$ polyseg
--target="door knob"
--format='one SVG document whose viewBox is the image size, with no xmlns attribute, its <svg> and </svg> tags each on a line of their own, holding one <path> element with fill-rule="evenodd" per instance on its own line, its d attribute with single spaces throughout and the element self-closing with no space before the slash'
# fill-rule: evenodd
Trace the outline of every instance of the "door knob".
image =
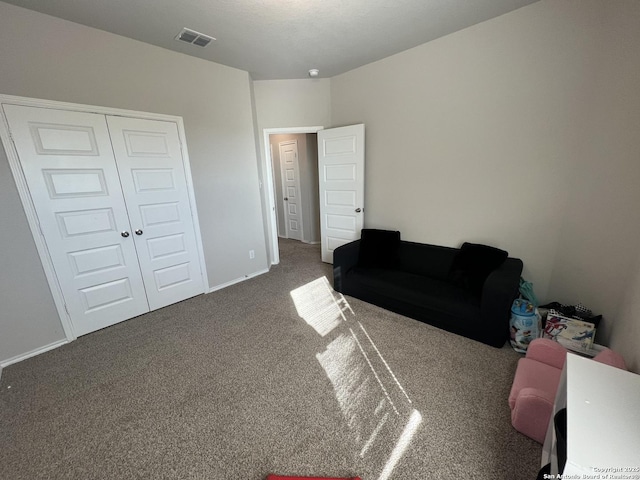
<svg viewBox="0 0 640 480">
<path fill-rule="evenodd" d="M 284 201 L 288 201 L 288 197 L 284 197 Z"/>
<path fill-rule="evenodd" d="M 122 233 L 121 231 L 121 236 L 127 238 L 125 237 L 129 237 L 130 233 L 127 231 L 123 231 Z"/>
<path fill-rule="evenodd" d="M 136 229 L 138 230 L 135 230 L 135 234 L 138 235 L 142 235 L 143 233 L 144 232 L 140 229 Z"/>
<path fill-rule="evenodd" d="M 355 211 L 356 213 L 360 213 L 362 210 L 361 208 L 356 208 Z"/>
</svg>

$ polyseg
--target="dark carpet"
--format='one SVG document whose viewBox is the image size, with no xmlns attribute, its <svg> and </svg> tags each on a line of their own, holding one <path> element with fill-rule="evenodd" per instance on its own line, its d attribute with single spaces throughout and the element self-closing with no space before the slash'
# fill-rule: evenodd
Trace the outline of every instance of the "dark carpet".
<svg viewBox="0 0 640 480">
<path fill-rule="evenodd" d="M 511 428 L 507 399 L 518 356 L 508 347 L 495 349 L 331 291 L 331 266 L 320 263 L 319 247 L 286 240 L 280 242 L 282 262 L 266 274 L 213 293 L 175 304 L 83 337 L 70 344 L 5 368 L 0 383 L 0 477 L 8 479 L 65 478 L 92 479 L 139 478 L 175 478 L 263 480 L 267 474 L 342 477 L 360 476 L 363 480 L 410 479 L 533 479 L 538 469 L 541 447 Z"/>
</svg>

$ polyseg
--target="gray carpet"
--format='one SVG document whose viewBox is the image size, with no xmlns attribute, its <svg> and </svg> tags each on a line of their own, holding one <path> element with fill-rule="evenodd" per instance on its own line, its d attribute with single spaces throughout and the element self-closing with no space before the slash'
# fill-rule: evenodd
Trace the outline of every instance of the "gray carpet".
<svg viewBox="0 0 640 480">
<path fill-rule="evenodd" d="M 176 304 L 94 333 L 62 347 L 4 369 L 0 386 L 0 477 L 10 479 L 59 478 L 180 478 L 261 480 L 269 473 L 312 476 L 361 476 L 363 480 L 408 479 L 534 479 L 542 448 L 511 428 L 507 399 L 518 356 L 508 347 L 494 349 L 348 297 L 344 299 L 330 289 L 331 267 L 320 262 L 319 248 L 292 241 L 281 241 L 282 262 L 268 273 L 226 289 Z"/>
</svg>

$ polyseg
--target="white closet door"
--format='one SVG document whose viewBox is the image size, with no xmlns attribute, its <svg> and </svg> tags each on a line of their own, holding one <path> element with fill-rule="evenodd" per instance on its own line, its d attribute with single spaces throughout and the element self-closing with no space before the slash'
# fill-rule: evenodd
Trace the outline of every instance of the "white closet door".
<svg viewBox="0 0 640 480">
<path fill-rule="evenodd" d="M 3 105 L 46 244 L 53 263 L 75 334 L 79 336 L 97 330 L 143 313 L 149 310 L 128 217 L 104 115 L 11 105 Z"/>
<path fill-rule="evenodd" d="M 189 200 L 181 148 L 176 124 L 171 122 L 108 116 L 107 120 L 131 223 L 149 304 L 152 310 L 203 293 L 201 270 Z"/>
</svg>

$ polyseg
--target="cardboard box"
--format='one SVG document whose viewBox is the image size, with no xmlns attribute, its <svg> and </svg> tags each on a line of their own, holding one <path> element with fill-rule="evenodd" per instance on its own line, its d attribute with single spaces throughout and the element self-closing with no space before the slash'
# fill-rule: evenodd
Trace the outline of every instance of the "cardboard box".
<svg viewBox="0 0 640 480">
<path fill-rule="evenodd" d="M 587 322 L 563 316 L 550 311 L 548 315 L 543 333 L 543 338 L 549 338 L 558 342 L 571 349 L 584 350 L 590 349 L 593 344 L 596 330 L 594 324 Z"/>
</svg>

